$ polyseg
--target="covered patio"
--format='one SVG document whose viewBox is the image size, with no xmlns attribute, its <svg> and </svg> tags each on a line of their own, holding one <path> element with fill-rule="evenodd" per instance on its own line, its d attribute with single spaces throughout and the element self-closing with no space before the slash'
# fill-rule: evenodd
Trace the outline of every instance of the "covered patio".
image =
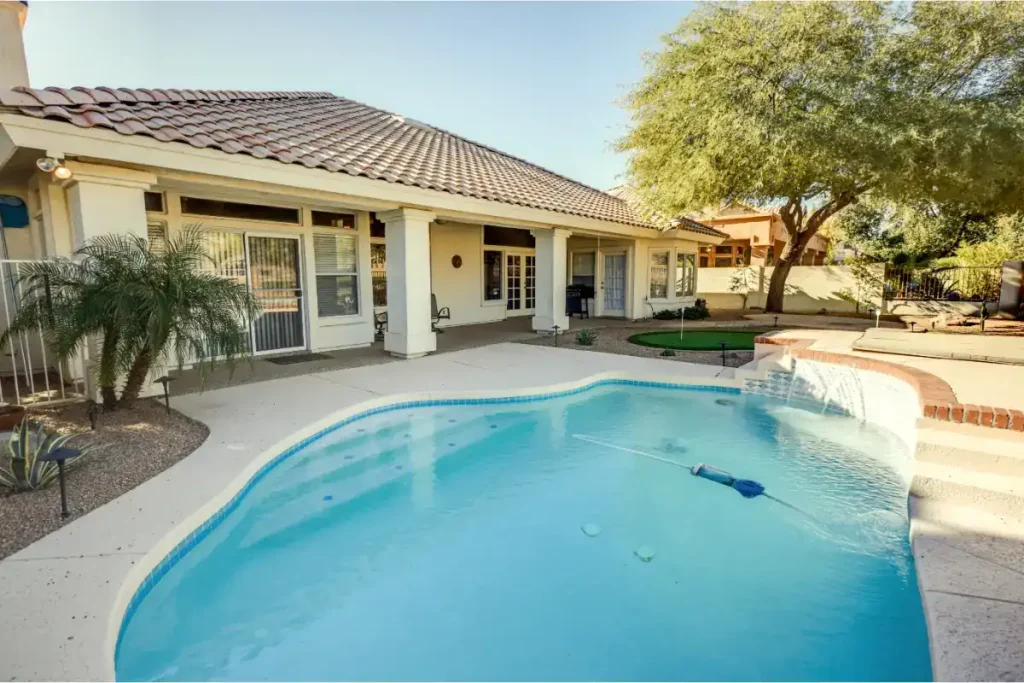
<svg viewBox="0 0 1024 683">
<path fill-rule="evenodd" d="M 288 377 L 395 362 L 400 360 L 386 351 L 383 342 L 377 341 L 366 347 L 313 353 L 302 352 L 279 356 L 258 356 L 237 365 L 233 372 L 221 365 L 207 375 L 205 383 L 196 368 L 169 372 L 174 379 L 171 385 L 171 395 L 186 394 L 223 388 L 234 385 L 261 382 Z M 533 339 L 537 334 L 532 331 L 530 317 L 513 317 L 499 322 L 445 328 L 443 333 L 437 334 L 437 353 L 440 354 L 501 343 Z"/>
</svg>

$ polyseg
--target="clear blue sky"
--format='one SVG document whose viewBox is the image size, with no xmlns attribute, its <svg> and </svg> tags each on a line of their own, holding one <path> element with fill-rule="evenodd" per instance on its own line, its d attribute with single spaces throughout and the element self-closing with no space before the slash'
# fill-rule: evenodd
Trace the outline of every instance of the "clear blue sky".
<svg viewBox="0 0 1024 683">
<path fill-rule="evenodd" d="M 659 47 L 659 36 L 671 30 L 692 7 L 689 3 L 439 3 L 47 2 L 32 1 L 25 36 L 31 80 L 34 86 L 182 87 L 247 90 L 325 90 L 415 118 L 526 159 L 603 190 L 618 183 L 625 163 L 610 147 L 623 132 L 629 119 L 615 102 L 643 73 L 642 53 Z"/>
</svg>

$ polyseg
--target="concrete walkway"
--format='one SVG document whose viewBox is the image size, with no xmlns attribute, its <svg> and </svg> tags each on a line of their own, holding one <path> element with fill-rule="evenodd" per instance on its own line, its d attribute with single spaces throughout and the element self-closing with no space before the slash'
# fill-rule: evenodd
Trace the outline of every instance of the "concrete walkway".
<svg viewBox="0 0 1024 683">
<path fill-rule="evenodd" d="M 980 333 L 974 334 L 915 333 L 908 330 L 867 329 L 864 335 L 852 344 L 854 350 L 913 356 L 1003 364 L 1024 365 L 1024 338 L 1012 337 L 988 336 Z"/>
<path fill-rule="evenodd" d="M 641 377 L 709 382 L 733 377 L 733 369 L 520 344 L 500 344 L 402 362 L 303 375 L 264 382 L 257 388 L 247 385 L 175 397 L 175 408 L 209 425 L 210 437 L 195 453 L 133 490 L 0 562 L 0 680 L 112 680 L 113 652 L 121 616 L 114 608 L 122 593 L 135 564 L 177 526 L 228 486 L 262 452 L 291 434 L 339 410 L 381 396 L 423 391 L 512 391 L 580 380 L 605 371 L 629 372 Z"/>
</svg>

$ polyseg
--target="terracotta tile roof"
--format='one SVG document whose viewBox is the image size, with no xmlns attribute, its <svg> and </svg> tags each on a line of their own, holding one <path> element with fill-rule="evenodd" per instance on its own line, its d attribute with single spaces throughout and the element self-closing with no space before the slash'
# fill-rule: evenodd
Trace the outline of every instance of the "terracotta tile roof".
<svg viewBox="0 0 1024 683">
<path fill-rule="evenodd" d="M 66 121 L 83 128 L 102 127 L 126 135 L 145 135 L 159 140 L 248 155 L 461 195 L 642 227 L 654 227 L 620 199 L 504 153 L 410 119 L 323 92 L 251 92 L 174 89 L 52 88 L 42 89 L 20 88 L 0 91 L 0 111 L 35 117 Z M 719 236 L 713 229 L 697 224 L 702 232 Z"/>
<path fill-rule="evenodd" d="M 652 222 L 674 228 L 682 228 L 694 232 L 728 238 L 729 235 L 710 226 L 704 224 L 689 216 L 680 216 L 667 220 L 660 214 L 656 214 L 651 218 Z M 619 185 L 607 191 L 607 194 L 620 199 L 628 204 L 634 211 L 641 212 L 642 201 L 639 194 L 635 188 L 627 185 Z"/>
</svg>

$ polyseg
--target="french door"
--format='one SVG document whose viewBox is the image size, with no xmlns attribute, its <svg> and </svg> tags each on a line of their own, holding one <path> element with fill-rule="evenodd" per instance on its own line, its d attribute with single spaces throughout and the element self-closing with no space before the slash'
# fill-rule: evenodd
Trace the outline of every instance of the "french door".
<svg viewBox="0 0 1024 683">
<path fill-rule="evenodd" d="M 528 315 L 533 313 L 536 306 L 536 259 L 534 255 L 518 253 L 506 253 L 506 308 L 509 316 L 518 315 Z"/>
<path fill-rule="evenodd" d="M 262 308 L 260 315 L 251 322 L 251 347 L 255 353 L 264 353 L 305 349 L 305 319 L 299 237 L 262 235 L 223 231 L 207 231 L 207 242 L 212 262 L 206 268 L 214 273 L 248 286 Z"/>
<path fill-rule="evenodd" d="M 603 261 L 602 287 L 603 291 L 603 308 L 601 314 L 607 316 L 625 316 L 626 284 L 626 254 L 605 254 Z"/>
</svg>

